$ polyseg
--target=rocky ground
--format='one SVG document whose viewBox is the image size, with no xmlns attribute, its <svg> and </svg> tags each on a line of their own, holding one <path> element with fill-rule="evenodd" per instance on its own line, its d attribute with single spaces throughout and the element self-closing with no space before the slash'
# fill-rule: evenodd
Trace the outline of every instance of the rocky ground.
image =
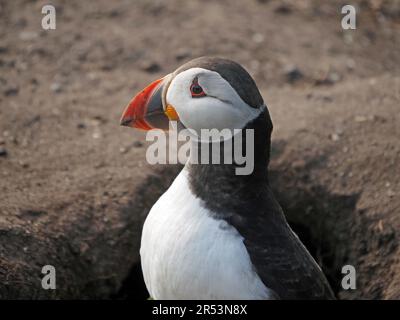
<svg viewBox="0 0 400 320">
<path fill-rule="evenodd" d="M 271 184 L 292 225 L 324 270 L 339 298 L 400 299 L 400 172 L 400 5 L 398 1 L 360 0 L 350 1 L 357 7 L 357 30 L 343 30 L 340 26 L 342 1 L 183 1 L 179 0 L 165 1 L 53 1 L 57 14 L 56 30 L 43 30 L 41 8 L 47 1 L 0 1 L 0 298 L 143 298 L 147 297 L 138 263 L 138 253 L 141 225 L 150 207 L 171 181 L 179 168 L 149 166 L 145 160 L 146 143 L 144 133 L 119 127 L 119 118 L 124 107 L 134 94 L 149 82 L 172 71 L 186 60 L 203 55 L 217 55 L 238 61 L 253 75 L 270 110 L 274 125 L 271 171 Z M 357 271 L 357 290 L 344 291 L 340 288 L 341 268 L 345 264 L 353 264 Z M 44 291 L 40 284 L 42 265 L 53 264 L 57 271 L 57 291 Z"/>
</svg>

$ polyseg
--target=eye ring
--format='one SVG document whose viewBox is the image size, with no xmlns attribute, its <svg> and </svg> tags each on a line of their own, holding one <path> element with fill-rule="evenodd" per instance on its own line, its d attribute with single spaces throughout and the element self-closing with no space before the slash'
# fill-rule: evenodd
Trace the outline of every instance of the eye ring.
<svg viewBox="0 0 400 320">
<path fill-rule="evenodd" d="M 197 98 L 206 96 L 206 95 L 203 89 L 198 83 L 198 81 L 196 77 L 193 81 L 193 82 L 190 87 L 190 90 L 192 98 Z"/>
</svg>

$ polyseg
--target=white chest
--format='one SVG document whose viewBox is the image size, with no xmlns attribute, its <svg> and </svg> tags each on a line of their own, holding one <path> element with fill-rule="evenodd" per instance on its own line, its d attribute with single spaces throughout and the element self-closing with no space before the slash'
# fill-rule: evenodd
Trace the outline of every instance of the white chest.
<svg viewBox="0 0 400 320">
<path fill-rule="evenodd" d="M 210 212 L 201 205 L 201 200 L 195 197 L 190 191 L 187 179 L 187 172 L 185 168 L 164 195 L 157 202 L 151 210 L 144 224 L 140 250 L 142 267 L 145 281 L 147 288 L 154 299 L 268 299 L 271 294 L 254 271 L 247 250 L 243 243 L 243 239 L 235 229 L 222 220 L 215 219 L 210 216 Z"/>
</svg>

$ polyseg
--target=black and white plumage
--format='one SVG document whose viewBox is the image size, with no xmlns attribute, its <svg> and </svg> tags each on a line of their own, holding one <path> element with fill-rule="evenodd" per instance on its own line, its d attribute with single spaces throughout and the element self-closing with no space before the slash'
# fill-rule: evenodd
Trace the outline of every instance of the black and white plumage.
<svg viewBox="0 0 400 320">
<path fill-rule="evenodd" d="M 130 103 L 121 120 L 121 124 L 151 129 L 153 120 L 146 118 L 147 114 L 157 115 L 156 105 L 165 110 L 167 106 L 172 106 L 183 126 L 196 130 L 204 128 L 255 129 L 255 160 L 253 172 L 249 175 L 239 175 L 235 173 L 236 164 L 194 164 L 189 161 L 170 187 L 153 206 L 144 224 L 140 251 L 144 279 L 149 292 L 154 299 L 334 299 L 333 293 L 322 271 L 287 223 L 281 208 L 275 199 L 268 182 L 268 168 L 272 122 L 255 82 L 241 66 L 229 60 L 203 57 L 193 60 L 179 68 L 146 91 L 146 106 L 137 97 Z M 193 83 L 200 85 L 205 94 L 200 98 L 194 97 L 190 90 Z M 136 121 L 143 121 L 147 124 L 134 125 Z M 203 142 L 198 142 L 193 146 L 199 148 Z"/>
</svg>

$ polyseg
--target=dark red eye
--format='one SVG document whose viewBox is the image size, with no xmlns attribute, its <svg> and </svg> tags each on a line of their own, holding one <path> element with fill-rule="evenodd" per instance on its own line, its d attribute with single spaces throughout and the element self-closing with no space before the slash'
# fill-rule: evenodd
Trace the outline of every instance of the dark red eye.
<svg viewBox="0 0 400 320">
<path fill-rule="evenodd" d="M 196 78 L 191 85 L 190 89 L 192 97 L 195 98 L 202 97 L 206 95 L 202 88 L 198 83 Z"/>
</svg>

